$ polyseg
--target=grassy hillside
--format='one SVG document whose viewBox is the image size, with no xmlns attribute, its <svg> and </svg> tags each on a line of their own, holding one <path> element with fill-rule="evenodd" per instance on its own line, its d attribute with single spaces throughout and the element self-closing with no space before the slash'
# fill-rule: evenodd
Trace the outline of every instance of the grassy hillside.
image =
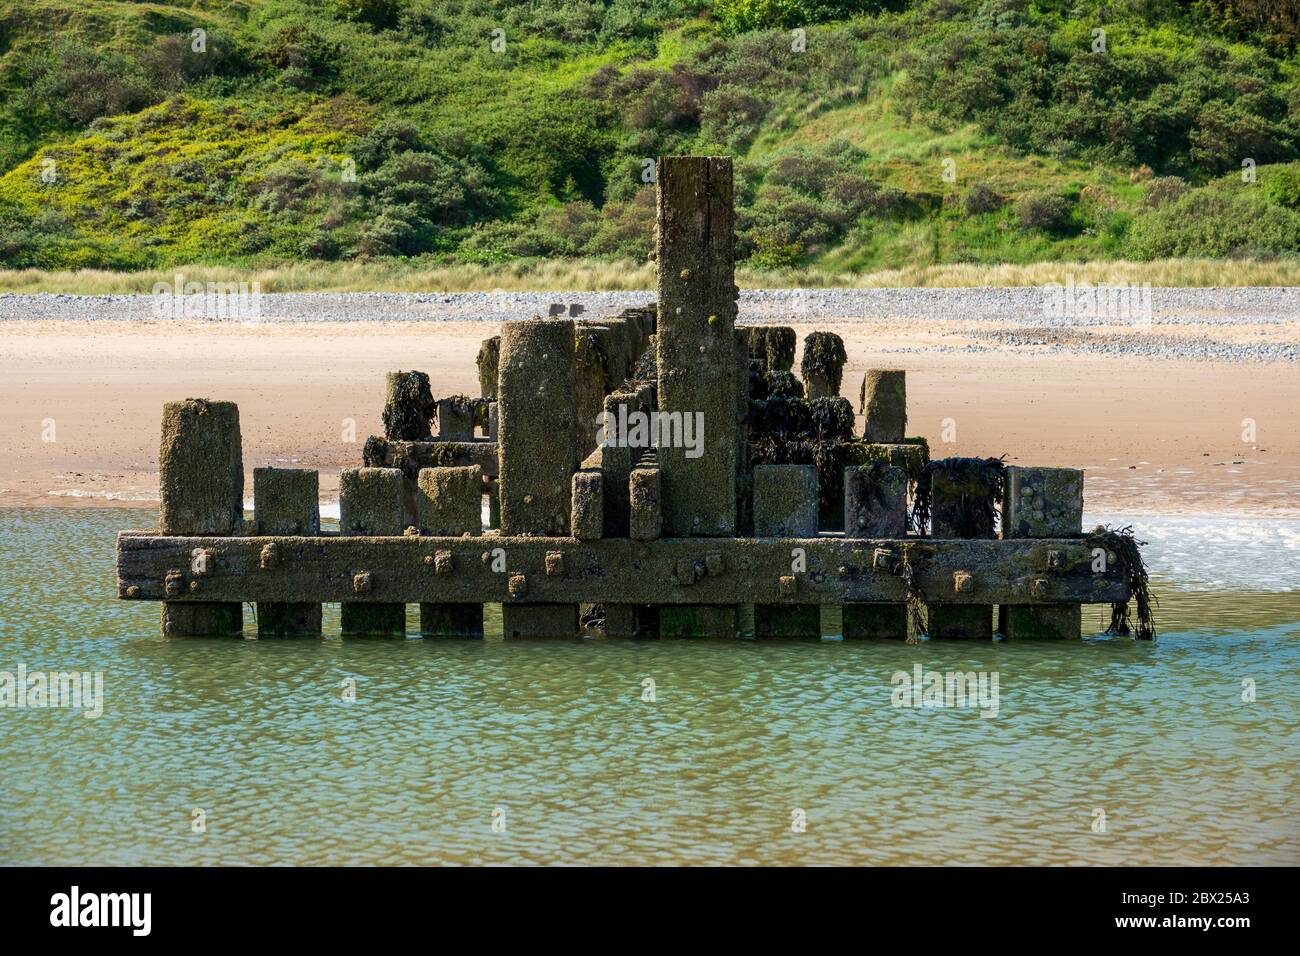
<svg viewBox="0 0 1300 956">
<path fill-rule="evenodd" d="M 722 152 L 737 157 L 739 250 L 750 268 L 839 274 L 962 263 L 1300 255 L 1300 15 L 1270 0 L 702 0 L 542 0 L 525 7 L 502 0 L 194 0 L 188 4 L 69 0 L 0 0 L 0 267 L 151 269 L 198 263 L 246 268 L 306 261 L 411 260 L 420 267 L 522 263 L 545 259 L 643 260 L 649 250 L 653 190 L 642 175 L 647 159 L 670 152 Z"/>
</svg>

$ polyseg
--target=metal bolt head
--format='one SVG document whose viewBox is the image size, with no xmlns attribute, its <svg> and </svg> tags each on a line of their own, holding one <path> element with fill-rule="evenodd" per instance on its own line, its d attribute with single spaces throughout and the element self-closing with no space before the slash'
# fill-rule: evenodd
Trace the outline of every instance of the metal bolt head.
<svg viewBox="0 0 1300 956">
<path fill-rule="evenodd" d="M 189 589 L 191 593 L 197 593 L 200 588 L 200 584 L 198 580 L 194 579 L 189 582 Z"/>
<path fill-rule="evenodd" d="M 452 552 L 448 550 L 438 550 L 433 557 L 433 562 L 436 575 L 451 574 L 454 568 L 454 564 Z"/>
<path fill-rule="evenodd" d="M 964 593 L 974 590 L 974 579 L 972 574 L 966 571 L 958 571 L 953 573 L 953 583 L 954 591 L 958 593 Z"/>
<path fill-rule="evenodd" d="M 1065 557 L 1064 552 L 1054 549 L 1048 551 L 1047 560 L 1047 566 L 1049 570 L 1059 570 L 1063 568 L 1065 564 Z"/>
<path fill-rule="evenodd" d="M 1029 589 L 1031 596 L 1041 598 L 1047 595 L 1050 584 L 1048 580 L 1040 578 L 1032 581 Z"/>
<path fill-rule="evenodd" d="M 513 598 L 519 598 L 524 596 L 527 592 L 527 580 L 525 575 L 521 574 L 514 574 L 509 576 L 508 581 L 508 593 Z"/>
<path fill-rule="evenodd" d="M 139 596 L 140 591 L 139 587 L 135 585 L 131 585 L 126 588 L 126 597 L 131 598 L 135 598 Z"/>
<path fill-rule="evenodd" d="M 181 595 L 184 585 L 184 581 L 183 574 L 178 571 L 170 571 L 165 575 L 164 582 L 164 592 L 167 597 L 176 597 Z"/>
<path fill-rule="evenodd" d="M 696 564 L 691 558 L 682 558 L 677 560 L 675 567 L 675 576 L 679 584 L 685 586 L 689 586 L 694 584 L 696 580 Z"/>
<path fill-rule="evenodd" d="M 370 593 L 372 589 L 372 583 L 371 576 L 369 572 L 364 571 L 354 574 L 353 581 L 353 585 L 354 593 L 361 595 Z"/>
<path fill-rule="evenodd" d="M 555 551 L 551 551 L 546 553 L 544 561 L 546 575 L 554 577 L 562 577 L 565 571 L 564 556 L 562 552 Z"/>
<path fill-rule="evenodd" d="M 780 592 L 784 595 L 794 595 L 797 591 L 797 578 L 793 575 L 784 575 L 779 578 L 779 586 Z"/>
<path fill-rule="evenodd" d="M 259 557 L 259 564 L 261 568 L 265 570 L 274 568 L 278 563 L 279 557 L 277 546 L 273 543 L 267 543 L 262 548 Z"/>
</svg>

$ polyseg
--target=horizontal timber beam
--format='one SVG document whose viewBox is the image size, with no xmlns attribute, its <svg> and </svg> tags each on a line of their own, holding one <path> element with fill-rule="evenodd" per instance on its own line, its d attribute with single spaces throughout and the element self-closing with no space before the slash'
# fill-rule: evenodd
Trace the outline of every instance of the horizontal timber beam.
<svg viewBox="0 0 1300 956">
<path fill-rule="evenodd" d="M 483 476 L 494 477 L 498 474 L 498 442 L 482 439 L 467 441 L 406 441 L 385 439 L 376 436 L 370 438 L 365 445 L 364 462 L 369 467 L 399 468 L 413 478 L 421 468 L 445 466 L 480 466 Z"/>
<path fill-rule="evenodd" d="M 581 541 L 571 538 L 485 535 L 478 537 L 371 537 L 341 536 L 177 537 L 129 530 L 118 535 L 119 596 L 126 599 L 185 601 L 563 603 L 611 602 L 631 604 L 836 604 L 844 602 L 902 602 L 907 598 L 899 562 L 905 551 L 925 601 L 947 604 L 1015 604 L 1106 603 L 1128 599 L 1131 592 L 1113 562 L 1107 572 L 1093 573 L 1091 549 L 1082 539 L 943 540 L 921 539 L 868 540 L 828 536 L 812 538 L 679 538 L 644 542 L 625 538 Z"/>
</svg>

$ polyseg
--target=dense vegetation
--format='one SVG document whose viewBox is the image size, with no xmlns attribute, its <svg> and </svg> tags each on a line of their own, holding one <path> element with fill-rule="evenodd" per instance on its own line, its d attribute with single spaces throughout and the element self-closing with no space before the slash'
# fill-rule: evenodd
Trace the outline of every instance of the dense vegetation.
<svg viewBox="0 0 1300 956">
<path fill-rule="evenodd" d="M 649 250 L 653 192 L 645 174 L 648 158 L 674 152 L 724 152 L 737 157 L 739 253 L 754 267 L 810 266 L 843 272 L 886 266 L 1182 256 L 1300 255 L 1300 6 L 1275 0 L 541 0 L 196 0 L 186 3 L 68 0 L 0 0 L 0 266 L 146 268 L 203 262 L 239 264 L 409 256 L 432 262 L 499 262 L 528 257 L 644 258 Z"/>
</svg>

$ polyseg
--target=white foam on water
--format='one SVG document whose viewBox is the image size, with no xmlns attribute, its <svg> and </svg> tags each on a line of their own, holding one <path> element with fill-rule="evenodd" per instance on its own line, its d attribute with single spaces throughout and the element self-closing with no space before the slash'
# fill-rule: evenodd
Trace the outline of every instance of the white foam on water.
<svg viewBox="0 0 1300 956">
<path fill-rule="evenodd" d="M 1243 590 L 1285 592 L 1300 589 L 1300 519 L 1202 515 L 1170 516 L 1135 514 L 1084 514 L 1085 530 L 1104 523 L 1116 528 L 1131 524 L 1138 541 L 1148 542 L 1143 552 L 1149 571 L 1165 585 L 1192 591 L 1236 591 Z"/>
</svg>

